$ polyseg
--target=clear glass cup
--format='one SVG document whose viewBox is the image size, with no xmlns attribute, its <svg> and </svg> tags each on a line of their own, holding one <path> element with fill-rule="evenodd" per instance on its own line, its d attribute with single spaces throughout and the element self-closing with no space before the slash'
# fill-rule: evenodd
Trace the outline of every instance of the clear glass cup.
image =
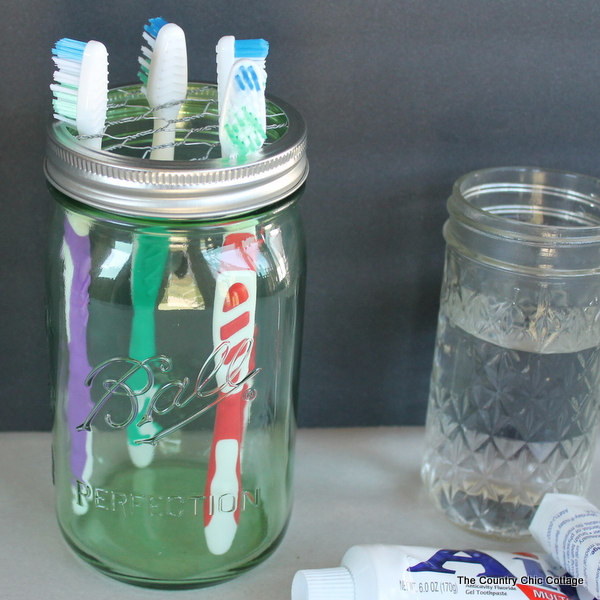
<svg viewBox="0 0 600 600">
<path fill-rule="evenodd" d="M 79 556 L 109 576 L 137 585 L 168 589 L 202 587 L 235 577 L 259 563 L 273 552 L 284 534 L 291 510 L 294 438 L 305 275 L 305 242 L 298 204 L 306 167 L 289 176 L 303 150 L 297 148 L 292 160 L 284 154 L 301 138 L 277 134 L 254 165 L 233 165 L 218 157 L 202 161 L 181 160 L 170 164 L 129 154 L 85 150 L 60 123 L 50 134 L 48 175 L 56 205 L 49 256 L 48 321 L 53 363 L 53 464 L 58 522 L 66 540 Z M 145 128 L 139 119 L 124 119 L 142 103 L 138 88 L 125 90 L 132 99 L 129 109 L 121 103 L 123 90 L 113 91 L 115 128 L 123 140 L 123 126 Z M 183 115 L 213 107 L 216 89 L 202 85 L 201 107 L 182 106 Z M 281 119 L 282 105 L 270 104 L 271 123 Z M 141 137 L 134 130 L 127 134 L 136 145 Z M 288 106 L 283 113 L 291 120 L 298 117 Z M 179 149 L 187 156 L 193 148 Z"/>
<path fill-rule="evenodd" d="M 544 492 L 584 494 L 588 486 L 599 422 L 600 372 L 600 181 L 568 173 L 528 168 L 499 168 L 475 172 L 458 179 L 448 203 L 449 218 L 444 229 L 447 251 L 426 426 L 426 447 L 422 470 L 423 480 L 435 504 L 457 523 L 481 533 L 506 537 L 527 536 L 529 523 Z"/>
</svg>

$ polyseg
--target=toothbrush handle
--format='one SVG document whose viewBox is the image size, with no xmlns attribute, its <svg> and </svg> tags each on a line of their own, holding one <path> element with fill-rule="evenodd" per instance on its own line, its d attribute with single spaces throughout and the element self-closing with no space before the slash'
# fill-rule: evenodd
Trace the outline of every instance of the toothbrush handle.
<svg viewBox="0 0 600 600">
<path fill-rule="evenodd" d="M 87 414 L 93 405 L 89 389 L 84 383 L 91 370 L 87 350 L 87 338 L 90 273 L 91 265 L 90 240 L 88 235 L 78 235 L 67 217 L 65 224 L 64 244 L 65 264 L 70 266 L 65 268 L 65 281 L 69 283 L 68 287 L 69 297 L 65 299 L 68 306 L 69 350 L 69 370 L 68 389 L 69 399 L 67 407 L 69 427 L 71 434 L 71 462 L 72 474 L 75 478 L 82 479 L 91 472 L 91 457 L 88 453 L 88 438 L 92 433 L 76 431 L 76 427 L 85 420 Z"/>
<path fill-rule="evenodd" d="M 167 121 L 160 119 L 155 119 L 154 121 L 155 131 L 152 142 L 154 148 L 151 153 L 150 158 L 154 160 L 173 160 L 174 156 L 175 129 L 175 125 Z"/>
<path fill-rule="evenodd" d="M 130 357 L 139 360 L 144 360 L 156 355 L 156 333 L 155 310 L 161 288 L 170 247 L 169 238 L 163 235 L 152 235 L 154 231 L 150 229 L 139 233 L 134 245 L 132 264 L 131 288 L 133 315 L 129 351 Z M 140 468 L 149 465 L 153 458 L 154 447 L 148 444 L 142 445 L 135 444 L 137 440 L 157 432 L 158 428 L 156 424 L 148 423 L 139 427 L 137 421 L 127 427 L 128 441 L 128 450 L 133 461 Z M 156 385 L 143 396 L 138 397 L 138 417 L 144 414 L 152 396 L 156 389 Z M 134 389 L 141 389 L 145 384 L 143 373 L 139 372 L 132 377 L 130 383 Z"/>
<path fill-rule="evenodd" d="M 174 160 L 174 144 L 176 137 L 176 123 L 179 111 L 179 106 L 172 106 L 154 110 L 154 130 L 152 142 L 153 149 L 149 158 L 156 160 Z"/>
<path fill-rule="evenodd" d="M 254 371 L 256 330 L 255 315 L 257 293 L 256 286 L 256 261 L 258 245 L 254 232 L 247 231 L 228 235 L 224 241 L 220 262 L 220 270 L 217 280 L 213 318 L 213 337 L 215 346 L 225 341 L 229 343 L 224 362 L 225 366 L 232 365 L 236 373 L 225 376 L 222 371 L 216 375 L 219 383 L 223 384 L 231 378 L 239 381 Z M 213 554 L 220 555 L 228 551 L 234 539 L 239 521 L 242 492 L 241 471 L 241 455 L 247 416 L 247 399 L 248 383 L 240 383 L 240 389 L 234 389 L 221 395 L 217 404 L 211 453 L 206 481 L 204 523 L 207 546 Z M 229 504 L 221 507 L 224 497 Z"/>
</svg>

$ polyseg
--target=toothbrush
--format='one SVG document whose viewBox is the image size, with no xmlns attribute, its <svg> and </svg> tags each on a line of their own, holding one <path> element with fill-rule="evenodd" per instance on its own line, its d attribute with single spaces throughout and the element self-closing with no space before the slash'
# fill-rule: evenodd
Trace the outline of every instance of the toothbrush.
<svg viewBox="0 0 600 600">
<path fill-rule="evenodd" d="M 84 514 L 88 511 L 87 493 L 81 496 L 79 486 L 88 484 L 93 471 L 92 431 L 79 431 L 78 427 L 94 407 L 89 387 L 84 383 L 91 370 L 87 352 L 87 330 L 89 314 L 89 293 L 91 258 L 88 221 L 69 214 L 65 220 L 63 245 L 61 251 L 63 257 L 66 313 L 65 318 L 69 358 L 67 419 L 71 442 L 70 452 L 73 481 L 72 509 L 77 514 Z M 53 60 L 55 64 L 54 83 L 50 87 L 53 93 L 54 117 L 77 129 L 81 144 L 94 149 L 100 149 L 106 120 L 108 84 L 108 54 L 104 45 L 96 41 L 83 42 L 63 37 L 53 47 Z"/>
<path fill-rule="evenodd" d="M 244 159 L 248 155 L 256 152 L 261 148 L 266 138 L 266 120 L 265 87 L 267 77 L 265 67 L 265 61 L 269 47 L 268 43 L 263 39 L 243 40 L 236 40 L 234 36 L 225 36 L 217 43 L 217 75 L 219 114 L 219 136 L 223 157 Z"/>
<path fill-rule="evenodd" d="M 213 311 L 213 343 L 215 348 L 226 343 L 223 359 L 223 366 L 217 370 L 216 379 L 218 385 L 222 390 L 217 404 L 211 452 L 208 468 L 205 495 L 210 501 L 205 502 L 204 519 L 206 543 L 211 553 L 221 555 L 228 551 L 232 544 L 238 527 L 242 491 L 241 472 L 241 455 L 249 401 L 249 381 L 256 372 L 254 368 L 255 338 L 255 316 L 257 296 L 256 264 L 258 252 L 258 244 L 253 228 L 227 235 L 220 255 Z M 231 505 L 224 508 L 214 503 L 224 497 L 231 499 Z"/>
<path fill-rule="evenodd" d="M 239 523 L 242 488 L 241 475 L 241 462 L 242 446 L 247 417 L 247 404 L 248 382 L 242 383 L 254 370 L 255 317 L 257 281 L 256 276 L 256 262 L 258 247 L 254 228 L 226 235 L 220 257 L 213 309 L 213 343 L 216 348 L 227 343 L 223 366 L 234 363 L 241 378 L 237 386 L 240 390 L 221 392 L 216 411 L 212 445 L 207 474 L 205 496 L 210 499 L 226 497 L 234 499 L 232 506 L 223 510 L 211 500 L 205 503 L 204 515 L 205 537 L 210 552 L 216 555 L 224 554 L 232 545 Z M 243 158 L 261 147 L 266 137 L 266 115 L 264 93 L 266 75 L 264 64 L 269 45 L 263 40 L 236 41 L 233 36 L 224 36 L 217 45 L 217 75 L 219 114 L 219 134 L 223 157 Z M 217 384 L 225 388 L 229 375 L 222 369 L 217 370 Z"/>
<path fill-rule="evenodd" d="M 54 96 L 53 103 L 56 118 L 69 124 L 77 130 L 81 143 L 91 148 L 100 149 L 106 120 L 108 83 L 108 56 L 106 48 L 101 42 L 92 40 L 87 43 L 67 38 L 63 38 L 56 43 L 53 49 L 53 60 L 56 66 L 54 77 L 55 83 L 50 86 Z"/>
<path fill-rule="evenodd" d="M 156 337 L 155 314 L 158 296 L 163 279 L 167 257 L 169 252 L 169 239 L 159 235 L 154 236 L 151 231 L 144 231 L 134 239 L 131 273 L 131 290 L 133 313 L 129 352 L 129 357 L 142 361 L 156 355 Z M 148 466 L 153 460 L 155 448 L 153 444 L 143 444 L 138 441 L 156 435 L 160 429 L 152 420 L 141 424 L 135 422 L 128 426 L 128 448 L 131 460 L 139 469 Z M 159 387 L 154 384 L 146 393 L 137 397 L 138 407 L 138 415 L 144 415 L 150 402 Z M 141 390 L 146 384 L 145 376 L 139 372 L 132 376 L 130 383 L 133 390 Z"/>
<path fill-rule="evenodd" d="M 142 83 L 142 91 L 146 96 L 150 107 L 153 111 L 155 131 L 153 135 L 151 159 L 173 160 L 176 128 L 175 123 L 178 116 L 180 105 L 185 99 L 187 94 L 188 75 L 187 54 L 185 35 L 182 28 L 159 17 L 148 20 L 149 24 L 145 26 L 143 37 L 147 44 L 141 48 L 142 54 L 139 59 L 141 70 L 138 75 Z"/>
<path fill-rule="evenodd" d="M 141 70 L 139 74 L 143 91 L 153 112 L 156 131 L 153 136 L 151 159 L 173 160 L 175 132 L 173 125 L 179 111 L 179 105 L 185 98 L 187 91 L 187 55 L 184 34 L 180 27 L 159 17 L 150 19 L 142 35 L 149 46 L 142 46 L 142 55 L 139 59 Z M 131 287 L 133 314 L 129 356 L 140 361 L 153 357 L 156 353 L 156 339 L 155 312 L 170 246 L 169 238 L 147 231 L 141 233 L 134 242 L 131 276 Z M 152 421 L 134 423 L 128 427 L 128 448 L 131 460 L 140 469 L 151 464 L 155 451 L 155 445 L 139 443 L 159 432 L 160 427 Z M 159 387 L 154 385 L 144 394 L 137 398 L 139 414 L 144 415 L 150 402 Z M 135 390 L 144 387 L 141 374 L 130 382 Z"/>
<path fill-rule="evenodd" d="M 80 485 L 87 486 L 93 471 L 92 438 L 92 431 L 78 430 L 78 426 L 85 421 L 86 417 L 94 407 L 89 388 L 85 383 L 87 376 L 92 371 L 87 354 L 87 334 L 91 259 L 89 233 L 89 224 L 83 219 L 70 214 L 65 218 L 64 236 L 62 250 L 64 269 L 65 301 L 66 313 L 65 317 L 69 359 L 67 419 L 71 442 L 70 454 L 71 470 L 74 479 L 72 505 L 73 511 L 78 515 L 84 514 L 88 511 L 87 493 L 81 495 Z"/>
</svg>

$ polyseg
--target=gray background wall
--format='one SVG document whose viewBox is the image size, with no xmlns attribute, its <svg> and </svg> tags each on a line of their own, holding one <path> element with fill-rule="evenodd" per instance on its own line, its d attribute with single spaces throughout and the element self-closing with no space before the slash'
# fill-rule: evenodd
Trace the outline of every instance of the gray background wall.
<svg viewBox="0 0 600 600">
<path fill-rule="evenodd" d="M 257 0 L 253 2 L 186 0 L 134 2 L 130 0 L 3 0 L 0 40 L 0 377 L 0 429 L 48 429 L 51 424 L 47 387 L 47 354 L 44 327 L 44 266 L 47 223 L 52 209 L 42 172 L 45 129 L 50 117 L 51 48 L 58 38 L 99 39 L 107 45 L 111 59 L 111 84 L 118 85 L 135 81 L 142 26 L 148 18 L 161 15 L 186 29 L 192 80 L 215 81 L 214 46 L 221 35 L 270 40 L 268 91 L 295 105 L 308 120 L 311 172 L 302 207 L 309 241 L 309 273 L 299 419 L 304 427 L 424 423 L 443 258 L 442 225 L 451 184 L 459 175 L 477 168 L 515 164 L 562 168 L 600 177 L 600 4 L 595 0 Z"/>
</svg>

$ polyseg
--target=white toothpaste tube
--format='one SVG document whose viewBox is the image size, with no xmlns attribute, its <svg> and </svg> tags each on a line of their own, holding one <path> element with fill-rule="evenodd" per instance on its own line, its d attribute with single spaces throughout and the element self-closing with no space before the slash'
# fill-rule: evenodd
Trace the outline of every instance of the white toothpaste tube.
<svg viewBox="0 0 600 600">
<path fill-rule="evenodd" d="M 538 543 L 562 566 L 575 576 L 583 579 L 586 586 L 595 597 L 600 597 L 600 511 L 583 497 L 565 494 L 545 494 L 530 526 L 530 531 Z"/>
<path fill-rule="evenodd" d="M 343 558 L 340 568 L 307 570 L 297 571 L 292 584 L 291 600 L 444 600 L 453 598 L 461 600 L 590 600 L 594 597 L 581 585 L 582 580 L 572 577 L 549 557 L 530 553 L 440 549 L 419 547 L 380 545 L 366 545 L 351 547 Z"/>
</svg>

